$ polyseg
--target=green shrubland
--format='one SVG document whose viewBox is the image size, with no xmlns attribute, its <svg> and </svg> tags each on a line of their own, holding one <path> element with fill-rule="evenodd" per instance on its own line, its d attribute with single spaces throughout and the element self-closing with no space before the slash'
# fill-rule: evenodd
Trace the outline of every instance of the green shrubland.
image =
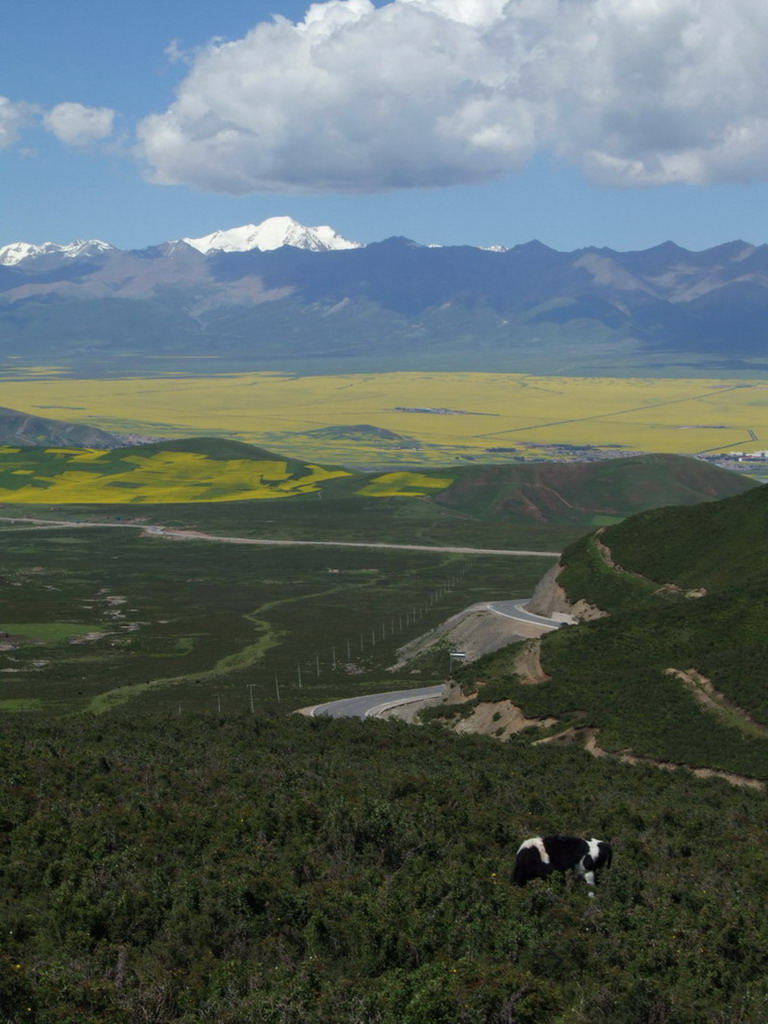
<svg viewBox="0 0 768 1024">
<path fill-rule="evenodd" d="M 306 1022 L 310 1024 L 480 1024 L 610 1024 L 759 1024 L 768 1015 L 768 929 L 762 909 L 768 890 L 768 855 L 763 839 L 768 821 L 764 797 L 722 783 L 599 761 L 578 750 L 545 749 L 393 723 L 275 717 L 194 715 L 152 718 L 124 716 L 8 722 L 0 748 L 0 903 L 4 932 L 0 968 L 0 1010 L 3 1021 L 68 1022 Z M 562 876 L 514 890 L 508 880 L 516 849 L 524 837 L 545 832 L 596 834 L 615 843 L 614 866 L 602 875 L 595 900 L 587 897 L 586 887 Z"/>
</svg>

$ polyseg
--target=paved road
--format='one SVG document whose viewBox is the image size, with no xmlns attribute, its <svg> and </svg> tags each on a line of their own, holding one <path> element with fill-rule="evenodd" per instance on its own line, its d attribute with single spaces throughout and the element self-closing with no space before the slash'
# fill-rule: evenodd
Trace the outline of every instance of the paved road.
<svg viewBox="0 0 768 1024">
<path fill-rule="evenodd" d="M 336 718 L 349 717 L 357 717 L 361 718 L 374 717 L 376 712 L 397 704 L 439 696 L 443 689 L 442 684 L 410 690 L 389 692 L 338 700 L 316 706 L 311 712 L 311 717 L 328 716 Z"/>
<path fill-rule="evenodd" d="M 204 541 L 244 545 L 271 546 L 314 546 L 347 547 L 371 549 L 389 549 L 441 553 L 457 553 L 475 555 L 504 556 L 523 556 L 559 558 L 559 552 L 512 549 L 491 549 L 455 546 L 440 546 L 376 542 L 331 540 L 303 540 L 269 539 L 214 535 L 194 530 L 186 530 L 159 525 L 152 525 L 123 522 L 98 522 L 53 520 L 16 516 L 12 517 L 0 517 L 0 522 L 15 524 L 29 523 L 41 528 L 119 528 L 138 529 L 150 536 L 171 540 L 186 541 Z"/>
<path fill-rule="evenodd" d="M 348 717 L 377 717 L 378 713 L 388 708 L 402 703 L 436 697 L 442 693 L 442 685 L 409 690 L 389 692 L 338 700 L 316 706 L 309 712 L 313 717 L 326 715 L 337 718 Z M 527 612 L 523 607 L 530 598 L 519 598 L 506 601 L 489 603 L 487 607 L 492 611 L 505 617 L 534 623 L 553 629 L 561 628 L 562 622 Z"/>
<path fill-rule="evenodd" d="M 526 611 L 524 607 L 531 598 L 520 598 L 507 601 L 489 603 L 488 607 L 491 611 L 508 618 L 531 622 L 549 629 L 557 629 L 564 625 L 563 621 L 537 615 Z"/>
</svg>

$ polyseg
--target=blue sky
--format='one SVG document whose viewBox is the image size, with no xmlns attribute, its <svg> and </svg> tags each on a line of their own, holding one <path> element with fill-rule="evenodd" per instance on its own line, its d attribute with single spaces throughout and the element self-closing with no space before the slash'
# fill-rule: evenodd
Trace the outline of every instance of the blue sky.
<svg viewBox="0 0 768 1024">
<path fill-rule="evenodd" d="M 697 250 L 739 237 L 757 243 L 766 242 L 768 194 L 768 9 L 762 0 L 740 0 L 709 10 L 697 0 L 376 0 L 332 0 L 312 6 L 295 0 L 167 0 L 121 4 L 99 0 L 5 0 L 5 27 L 0 44 L 0 183 L 0 244 L 97 237 L 127 249 L 287 214 L 309 225 L 330 224 L 346 237 L 368 243 L 397 233 L 430 244 L 512 245 L 535 238 L 561 250 L 592 244 L 639 250 L 669 239 Z"/>
</svg>

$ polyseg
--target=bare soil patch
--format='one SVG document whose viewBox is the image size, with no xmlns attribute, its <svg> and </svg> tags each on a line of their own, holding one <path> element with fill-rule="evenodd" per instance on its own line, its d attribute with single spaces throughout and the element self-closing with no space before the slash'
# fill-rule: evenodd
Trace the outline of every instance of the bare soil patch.
<svg viewBox="0 0 768 1024">
<path fill-rule="evenodd" d="M 540 640 L 533 639 L 526 642 L 517 656 L 513 666 L 520 682 L 525 685 L 535 685 L 545 682 L 550 678 L 542 669 L 540 657 Z"/>
<path fill-rule="evenodd" d="M 502 741 L 507 740 L 510 736 L 532 728 L 548 728 L 557 724 L 557 718 L 527 718 L 521 709 L 508 700 L 498 702 L 478 704 L 469 716 L 463 718 L 453 727 L 456 733 L 466 733 L 490 735 Z"/>
</svg>

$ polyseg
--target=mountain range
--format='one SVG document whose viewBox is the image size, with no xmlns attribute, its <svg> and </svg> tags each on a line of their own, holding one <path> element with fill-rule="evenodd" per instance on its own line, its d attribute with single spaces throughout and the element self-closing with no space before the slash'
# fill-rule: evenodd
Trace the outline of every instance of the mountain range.
<svg viewBox="0 0 768 1024">
<path fill-rule="evenodd" d="M 205 236 L 178 240 L 205 254 L 218 251 L 229 252 L 242 252 L 254 250 L 271 251 L 286 245 L 310 251 L 325 251 L 360 248 L 363 244 L 345 239 L 329 226 L 305 227 L 289 217 L 271 217 L 257 225 L 251 224 L 224 230 L 219 229 Z M 17 242 L 0 246 L 0 266 L 13 266 L 26 260 L 53 255 L 68 259 L 98 255 L 102 252 L 117 251 L 115 246 L 100 240 L 75 240 L 67 244 Z"/>
<path fill-rule="evenodd" d="M 654 372 L 762 372 L 766 367 L 765 338 L 768 327 L 768 246 L 736 241 L 695 253 L 668 242 L 644 251 L 621 252 L 596 246 L 563 253 L 534 241 L 507 249 L 423 245 L 400 236 L 365 245 L 345 239 L 328 226 L 307 228 L 286 217 L 126 252 L 95 239 L 66 245 L 15 243 L 0 248 L 0 323 L 5 355 L 32 362 L 120 364 L 135 369 L 147 358 L 207 357 L 250 368 L 312 364 L 313 372 L 341 369 L 433 369 L 587 373 L 631 371 Z"/>
</svg>

